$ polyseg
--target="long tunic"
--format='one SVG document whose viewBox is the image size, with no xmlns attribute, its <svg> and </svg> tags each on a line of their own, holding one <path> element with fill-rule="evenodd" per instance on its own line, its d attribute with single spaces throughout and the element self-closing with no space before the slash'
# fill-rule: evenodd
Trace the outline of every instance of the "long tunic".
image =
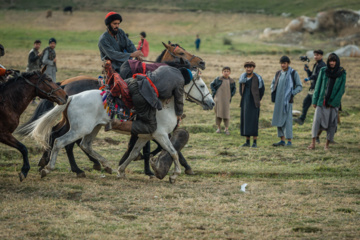
<svg viewBox="0 0 360 240">
<path fill-rule="evenodd" d="M 51 78 L 53 82 L 56 82 L 56 73 L 57 71 L 56 62 L 53 62 L 55 61 L 49 59 L 49 50 L 47 49 L 45 50 L 44 51 L 42 61 L 43 65 L 47 65 L 47 67 L 45 73 L 46 74 Z M 55 52 L 54 48 L 53 51 Z"/>
<path fill-rule="evenodd" d="M 230 119 L 230 106 L 231 96 L 230 81 L 229 77 L 228 79 L 221 77 L 222 83 L 218 90 L 217 91 L 214 99 L 215 103 L 215 109 L 216 117 L 224 119 Z"/>
<path fill-rule="evenodd" d="M 258 136 L 258 128 L 259 120 L 260 108 L 257 108 L 255 104 L 254 97 L 252 96 L 251 89 L 252 83 L 254 78 L 251 79 L 246 81 L 244 90 L 241 101 L 241 118 L 240 125 L 241 135 L 244 136 Z M 264 86 L 261 87 L 264 88 Z"/>
<path fill-rule="evenodd" d="M 119 29 L 115 39 L 108 31 L 107 31 L 102 34 L 99 39 L 98 45 L 100 53 L 101 59 L 103 62 L 107 58 L 111 60 L 113 69 L 117 72 L 120 72 L 120 68 L 122 64 L 130 58 L 131 53 L 137 51 L 133 43 L 126 37 L 125 32 L 121 29 Z M 126 52 L 123 51 L 126 50 Z"/>
<path fill-rule="evenodd" d="M 285 106 L 284 101 L 285 103 L 286 81 L 286 76 L 287 74 L 291 74 L 290 71 L 281 71 L 276 91 L 276 96 L 275 100 L 273 116 L 272 121 L 272 126 L 282 127 L 284 126 L 286 121 L 292 121 L 292 103 L 289 103 L 288 111 L 284 111 Z M 292 90 L 292 95 L 295 95 L 294 96 L 302 90 L 302 85 L 298 73 L 296 72 L 294 76 L 295 78 L 295 89 Z M 271 91 L 273 91 L 273 87 L 275 80 L 275 76 L 274 78 L 271 87 Z"/>
</svg>

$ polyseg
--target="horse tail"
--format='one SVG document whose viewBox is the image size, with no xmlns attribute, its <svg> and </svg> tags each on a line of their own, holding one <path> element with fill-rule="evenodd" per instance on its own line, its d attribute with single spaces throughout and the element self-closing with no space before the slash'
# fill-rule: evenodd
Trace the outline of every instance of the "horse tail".
<svg viewBox="0 0 360 240">
<path fill-rule="evenodd" d="M 29 131 L 28 137 L 29 136 L 30 136 L 43 146 L 43 147 L 47 149 L 50 147 L 49 144 L 49 140 L 53 127 L 58 120 L 59 115 L 65 111 L 70 103 L 72 99 L 72 95 L 68 99 L 67 103 L 63 105 L 58 105 L 53 109 L 45 114 L 43 116 L 26 127 L 26 130 Z"/>
<path fill-rule="evenodd" d="M 44 99 L 42 99 L 36 109 L 31 118 L 25 123 L 18 127 L 15 133 L 20 135 L 23 136 L 29 135 L 30 131 L 28 127 L 29 125 L 38 119 L 45 113 L 54 108 L 54 103 L 48 100 Z"/>
</svg>

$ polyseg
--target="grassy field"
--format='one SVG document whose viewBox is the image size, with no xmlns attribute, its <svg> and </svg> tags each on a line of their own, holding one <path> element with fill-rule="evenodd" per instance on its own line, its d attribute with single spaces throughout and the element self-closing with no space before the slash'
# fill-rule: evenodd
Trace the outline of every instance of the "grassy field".
<svg viewBox="0 0 360 240">
<path fill-rule="evenodd" d="M 316 1 L 304 0 L 289 1 L 273 0 L 274 1 L 258 0 L 249 1 L 243 0 L 225 0 L 221 1 L 211 0 L 183 0 L 179 1 L 157 0 L 149 2 L 144 0 L 106 0 L 102 1 L 72 0 L 53 1 L 35 0 L 30 1 L 24 0 L 17 0 L 12 5 L 10 1 L 5 2 L 4 7 L 14 9 L 25 9 L 29 10 L 36 9 L 44 9 L 61 10 L 66 6 L 73 6 L 77 10 L 86 10 L 90 11 L 99 10 L 132 9 L 138 9 L 138 11 L 200 11 L 221 12 L 244 13 L 259 13 L 275 15 L 279 15 L 282 13 L 289 13 L 295 16 L 307 15 L 310 16 L 315 16 L 318 12 L 336 8 L 347 8 L 355 10 L 360 10 L 360 5 L 359 1 L 353 0 L 345 0 L 341 1 L 333 0 L 320 0 Z"/>
<path fill-rule="evenodd" d="M 162 49 L 160 41 L 171 40 L 185 46 L 187 50 L 192 51 L 193 36 L 201 29 L 199 25 L 184 24 L 185 20 L 201 22 L 205 37 L 212 40 L 197 54 L 206 61 L 207 67 L 202 76 L 207 84 L 220 74 L 222 66 L 229 65 L 232 69 L 232 77 L 236 80 L 243 71 L 242 63 L 250 58 L 257 63 L 256 72 L 264 77 L 266 89 L 261 108 L 258 149 L 239 148 L 246 140 L 239 134 L 240 98 L 238 92 L 231 102 L 231 115 L 230 136 L 215 133 L 214 111 L 204 111 L 193 103 L 185 102 L 186 119 L 181 123 L 192 135 L 183 153 L 195 172 L 195 176 L 181 175 L 173 186 L 166 180 L 150 179 L 143 174 L 143 163 L 139 161 L 131 163 L 128 168 L 126 180 L 117 179 L 115 174 L 111 175 L 90 170 L 92 166 L 79 149 L 75 147 L 75 156 L 80 167 L 86 170 L 87 179 L 79 179 L 71 172 L 64 151 L 60 152 L 55 171 L 42 180 L 38 174 L 36 164 L 41 155 L 41 148 L 30 139 L 20 139 L 28 148 L 32 168 L 26 180 L 20 184 L 17 176 L 22 164 L 21 155 L 15 150 L 0 144 L 0 239 L 216 239 L 359 239 L 360 199 L 359 163 L 360 101 L 358 76 L 360 72 L 357 58 L 341 58 L 342 64 L 347 71 L 346 92 L 342 100 L 343 110 L 335 139 L 337 143 L 330 146 L 330 151 L 324 151 L 325 133 L 321 137 L 321 144 L 313 151 L 306 150 L 311 138 L 311 124 L 314 110 L 310 109 L 306 122 L 303 126 L 294 125 L 293 148 L 275 148 L 270 145 L 278 141 L 276 128 L 271 126 L 273 105 L 270 101 L 270 83 L 279 66 L 278 61 L 283 52 L 279 46 L 272 46 L 278 54 L 230 54 L 222 48 L 222 36 L 213 33 L 214 17 L 228 19 L 242 31 L 261 29 L 268 23 L 275 27 L 280 27 L 276 17 L 257 15 L 226 15 L 186 13 L 185 17 L 169 29 L 173 14 L 160 13 L 158 18 L 139 24 L 137 13 L 127 12 L 124 27 L 137 40 L 137 33 L 145 29 L 153 31 L 150 60 L 154 60 Z M 81 12 L 69 20 L 59 12 L 55 12 L 54 18 L 44 22 L 43 12 L 8 11 L 0 16 L 0 20 L 7 23 L 0 26 L 1 43 L 5 42 L 6 54 L 1 60 L 1 64 L 10 68 L 25 69 L 27 54 L 35 37 L 40 36 L 44 42 L 51 36 L 58 38 L 57 52 L 59 70 L 56 77 L 60 80 L 83 74 L 97 76 L 102 70 L 96 43 L 103 29 L 103 13 L 91 12 Z M 115 169 L 125 148 L 129 137 L 100 131 L 93 148 L 107 158 Z M 298 53 L 290 51 L 292 67 L 298 70 L 302 79 L 306 77 Z M 300 110 L 308 86 L 304 85 L 304 90 L 295 97 L 294 109 Z M 256 37 L 242 36 L 238 40 L 247 43 L 246 48 L 256 48 Z M 233 30 L 225 22 L 216 26 L 224 35 Z M 30 105 L 22 117 L 22 123 L 30 117 L 36 106 Z M 23 22 L 11 22 L 12 17 L 20 15 L 24 18 Z M 246 194 L 240 191 L 240 185 L 248 183 Z M 326 43 L 322 42 L 321 46 L 327 48 Z"/>
</svg>

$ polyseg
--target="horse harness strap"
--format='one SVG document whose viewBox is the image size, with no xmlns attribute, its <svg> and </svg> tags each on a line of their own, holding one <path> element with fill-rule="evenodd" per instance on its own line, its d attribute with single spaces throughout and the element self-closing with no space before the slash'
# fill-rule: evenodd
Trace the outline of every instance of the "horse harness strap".
<svg viewBox="0 0 360 240">
<path fill-rule="evenodd" d="M 184 91 L 186 98 L 184 99 L 191 102 L 200 103 L 198 104 L 203 104 L 206 102 L 204 101 L 206 97 L 210 94 L 210 92 L 205 95 L 204 96 L 202 92 L 196 84 L 195 81 L 198 80 L 199 76 L 199 70 L 198 70 L 196 75 L 197 76 L 192 79 L 192 85 L 189 90 L 190 91 L 186 92 Z M 194 86 L 196 87 L 199 92 L 200 92 L 202 97 L 201 101 L 198 100 L 193 97 L 189 94 Z"/>
<path fill-rule="evenodd" d="M 25 81 L 25 82 L 34 87 L 35 87 L 36 91 L 36 96 L 38 91 L 39 91 L 45 94 L 49 97 L 51 97 L 53 94 L 55 92 L 62 89 L 59 85 L 59 87 L 55 89 L 50 86 L 50 84 L 45 81 L 44 80 L 44 76 L 46 75 L 42 74 L 39 81 L 38 81 L 36 85 L 31 82 L 26 78 L 21 76 Z M 47 92 L 43 90 L 38 87 L 39 83 L 43 82 L 42 81 L 49 87 L 50 87 L 51 91 L 49 92 Z"/>
<path fill-rule="evenodd" d="M 133 75 L 133 79 L 134 79 L 138 76 L 142 76 L 146 78 L 149 82 L 151 86 L 154 90 L 158 98 L 159 96 L 158 90 L 152 81 L 146 74 L 142 73 L 137 73 Z M 143 66 L 144 68 L 144 65 Z"/>
</svg>

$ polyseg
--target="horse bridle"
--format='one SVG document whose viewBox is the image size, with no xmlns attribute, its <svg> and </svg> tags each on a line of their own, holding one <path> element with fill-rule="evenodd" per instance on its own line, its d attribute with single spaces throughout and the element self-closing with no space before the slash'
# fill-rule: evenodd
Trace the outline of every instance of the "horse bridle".
<svg viewBox="0 0 360 240">
<path fill-rule="evenodd" d="M 55 89 L 47 82 L 45 78 L 45 74 L 41 74 L 40 79 L 36 84 L 36 85 L 34 84 L 26 78 L 22 76 L 19 76 L 19 77 L 24 79 L 26 83 L 27 83 L 32 86 L 35 87 L 36 91 L 36 95 L 38 95 L 38 91 L 42 92 L 43 93 L 49 97 L 57 97 L 52 94 L 57 91 L 62 89 L 59 85 L 59 87 Z M 39 85 L 42 82 L 43 82 L 52 90 L 49 92 L 47 92 L 39 88 L 38 84 Z M 38 76 L 40 75 L 36 72 L 36 73 Z"/>
<path fill-rule="evenodd" d="M 173 51 L 171 51 L 167 49 L 166 50 L 168 51 L 170 55 L 176 59 L 177 58 L 182 58 L 177 56 L 174 54 L 175 50 L 180 46 L 176 46 Z M 192 53 L 192 57 L 189 59 L 191 60 L 187 60 L 186 58 L 186 60 L 190 62 L 196 57 L 200 59 L 201 59 L 201 58 L 193 54 Z"/>
<path fill-rule="evenodd" d="M 200 70 L 197 69 L 197 71 L 195 75 L 192 80 L 192 85 L 189 90 L 190 91 L 186 92 L 184 90 L 185 96 L 185 100 L 188 100 L 186 101 L 197 103 L 201 105 L 206 105 L 205 100 L 205 99 L 210 93 L 210 92 L 205 95 L 202 92 L 200 88 L 196 85 L 196 81 L 199 80 L 200 76 Z M 195 86 L 200 93 L 202 97 L 201 101 L 193 97 L 189 94 L 194 86 Z"/>
</svg>

